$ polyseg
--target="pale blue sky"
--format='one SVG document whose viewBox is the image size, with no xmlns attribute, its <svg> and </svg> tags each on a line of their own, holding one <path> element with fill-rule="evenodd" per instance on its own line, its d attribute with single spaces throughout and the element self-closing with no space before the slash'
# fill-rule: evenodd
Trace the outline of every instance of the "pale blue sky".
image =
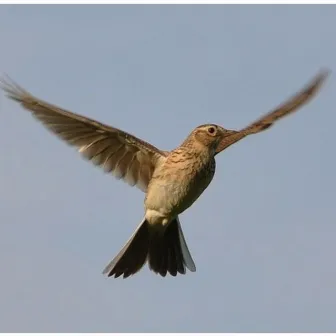
<svg viewBox="0 0 336 336">
<path fill-rule="evenodd" d="M 107 279 L 100 273 L 105 265 L 121 248 L 143 216 L 143 194 L 86 163 L 77 153 L 49 133 L 18 105 L 0 96 L 0 224 L 0 252 L 1 274 L 0 299 L 0 331 L 117 332 L 126 331 L 193 332 L 198 331 L 237 332 L 336 331 L 336 248 L 335 171 L 336 13 L 336 6 L 5 6 L 0 6 L 0 69 L 37 96 L 66 108 L 131 132 L 163 149 L 171 149 L 179 145 L 195 126 L 210 122 L 232 129 L 243 127 L 287 98 L 310 80 L 322 66 L 335 71 L 317 98 L 298 113 L 284 120 L 265 133 L 245 139 L 218 156 L 216 177 L 204 195 L 180 218 L 188 243 L 198 271 L 184 276 L 160 278 L 146 268 L 130 279 Z"/>
</svg>

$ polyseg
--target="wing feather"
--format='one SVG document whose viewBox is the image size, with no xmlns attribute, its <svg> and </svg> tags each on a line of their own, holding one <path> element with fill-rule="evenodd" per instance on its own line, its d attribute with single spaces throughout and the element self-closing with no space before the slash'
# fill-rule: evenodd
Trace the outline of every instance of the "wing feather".
<svg viewBox="0 0 336 336">
<path fill-rule="evenodd" d="M 317 94 L 328 75 L 330 71 L 323 70 L 305 86 L 301 91 L 296 94 L 279 106 L 240 131 L 228 131 L 228 135 L 222 139 L 217 148 L 216 153 L 217 154 L 248 135 L 258 133 L 263 131 L 273 126 L 276 121 L 296 111 L 301 107 L 307 103 Z"/>
<path fill-rule="evenodd" d="M 94 164 L 101 167 L 105 172 L 113 174 L 116 178 L 124 180 L 132 186 L 136 185 L 140 190 L 146 191 L 155 168 L 158 161 L 167 155 L 167 152 L 162 151 L 150 144 L 130 134 L 116 128 L 106 125 L 72 112 L 63 109 L 55 105 L 50 104 L 32 95 L 8 78 L 4 79 L 0 79 L 0 85 L 10 99 L 18 102 L 48 129 L 54 134 L 72 146 L 76 147 L 83 157 L 89 160 Z"/>
</svg>

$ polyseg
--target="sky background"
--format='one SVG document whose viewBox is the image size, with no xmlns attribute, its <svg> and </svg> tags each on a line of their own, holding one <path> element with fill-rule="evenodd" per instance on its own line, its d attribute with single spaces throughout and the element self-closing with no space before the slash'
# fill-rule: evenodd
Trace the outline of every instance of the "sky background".
<svg viewBox="0 0 336 336">
<path fill-rule="evenodd" d="M 100 272 L 124 244 L 143 217 L 143 192 L 107 175 L 82 159 L 78 153 L 49 133 L 16 103 L 0 95 L 0 254 L 1 274 L 0 297 L 0 332 L 11 332 L 329 332 L 336 331 L 336 239 L 335 178 L 336 6 L 116 6 L 2 6 L 0 10 L 0 73 L 7 73 L 20 84 L 42 99 L 125 130 L 165 150 L 177 147 L 195 126 L 209 122 L 233 129 L 239 129 L 275 107 L 301 88 L 324 66 L 334 71 L 318 97 L 296 114 L 283 120 L 266 132 L 245 139 L 217 156 L 217 171 L 213 182 L 199 200 L 180 217 L 186 238 L 198 271 L 184 276 L 162 278 L 149 271 L 147 266 L 138 274 L 126 280 L 105 278 Z"/>
</svg>

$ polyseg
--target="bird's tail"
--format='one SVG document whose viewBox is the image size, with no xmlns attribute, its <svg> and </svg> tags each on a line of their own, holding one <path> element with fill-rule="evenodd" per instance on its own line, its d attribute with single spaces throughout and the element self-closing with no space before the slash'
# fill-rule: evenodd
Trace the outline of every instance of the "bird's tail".
<svg viewBox="0 0 336 336">
<path fill-rule="evenodd" d="M 129 240 L 118 254 L 106 267 L 102 273 L 108 276 L 118 277 L 122 275 L 125 278 L 136 273 L 142 268 L 146 261 L 148 261 L 150 269 L 154 272 L 164 276 L 168 273 L 176 277 L 177 273 L 185 274 L 186 268 L 194 272 L 196 268 L 187 246 L 178 218 L 174 219 L 165 230 L 153 230 L 153 228 L 144 218 Z"/>
</svg>

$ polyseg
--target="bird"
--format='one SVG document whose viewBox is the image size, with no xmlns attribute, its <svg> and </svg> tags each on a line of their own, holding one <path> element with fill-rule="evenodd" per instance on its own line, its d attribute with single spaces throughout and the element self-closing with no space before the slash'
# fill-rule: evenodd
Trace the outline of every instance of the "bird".
<svg viewBox="0 0 336 336">
<path fill-rule="evenodd" d="M 192 206 L 212 181 L 216 167 L 215 157 L 225 149 L 247 136 L 265 131 L 275 124 L 280 119 L 296 111 L 311 100 L 319 91 L 330 71 L 322 69 L 306 86 L 276 108 L 241 130 L 229 130 L 215 124 L 204 124 L 195 128 L 178 147 L 170 151 L 161 150 L 149 143 L 131 134 L 51 104 L 36 97 L 21 87 L 8 76 L 0 77 L 0 85 L 7 97 L 19 103 L 50 131 L 70 145 L 76 148 L 82 156 L 115 177 L 137 187 L 145 193 L 144 206 L 144 217 L 132 235 L 120 251 L 105 268 L 103 272 L 107 277 L 126 278 L 137 273 L 148 263 L 149 269 L 160 276 L 186 274 L 186 269 L 192 272 L 196 271 L 195 263 L 188 248 L 178 216 Z"/>
</svg>

